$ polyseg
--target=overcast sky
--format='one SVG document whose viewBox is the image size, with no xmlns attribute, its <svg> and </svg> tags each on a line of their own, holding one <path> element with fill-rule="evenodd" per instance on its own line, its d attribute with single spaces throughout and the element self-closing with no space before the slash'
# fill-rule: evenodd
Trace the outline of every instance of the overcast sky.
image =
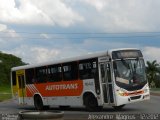
<svg viewBox="0 0 160 120">
<path fill-rule="evenodd" d="M 104 51 L 109 49 L 118 48 L 127 48 L 129 47 L 134 48 L 138 48 L 142 50 L 146 60 L 152 60 L 156 59 L 160 63 L 160 13 L 159 15 L 160 7 L 160 0 L 0 0 L 0 51 L 13 54 L 19 57 L 25 62 L 34 64 L 40 62 L 48 61 L 81 55 L 98 51 Z"/>
</svg>

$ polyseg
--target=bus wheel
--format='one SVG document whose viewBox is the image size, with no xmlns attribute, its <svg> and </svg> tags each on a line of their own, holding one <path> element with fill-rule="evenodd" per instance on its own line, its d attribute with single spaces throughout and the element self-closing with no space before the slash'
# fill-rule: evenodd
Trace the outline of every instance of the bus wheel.
<svg viewBox="0 0 160 120">
<path fill-rule="evenodd" d="M 84 104 L 87 110 L 90 111 L 95 111 L 99 110 L 99 109 L 98 105 L 97 100 L 94 96 L 90 94 L 90 95 L 85 96 L 84 99 Z"/>
<path fill-rule="evenodd" d="M 123 105 L 118 106 L 114 106 L 112 107 L 116 110 L 121 110 L 125 105 L 124 103 Z"/>
<path fill-rule="evenodd" d="M 38 95 L 34 97 L 34 105 L 36 110 L 43 110 L 44 109 L 43 102 L 40 96 L 38 96 Z"/>
</svg>

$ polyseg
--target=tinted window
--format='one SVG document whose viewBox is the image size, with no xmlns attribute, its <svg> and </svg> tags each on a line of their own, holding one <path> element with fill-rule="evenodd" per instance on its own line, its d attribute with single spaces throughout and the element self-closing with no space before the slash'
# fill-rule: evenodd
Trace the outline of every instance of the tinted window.
<svg viewBox="0 0 160 120">
<path fill-rule="evenodd" d="M 77 62 L 70 62 L 72 63 L 67 63 L 63 64 L 63 79 L 66 80 L 77 80 L 78 78 L 78 67 Z"/>
<path fill-rule="evenodd" d="M 47 67 L 43 66 L 45 67 L 42 67 L 36 68 L 36 82 L 39 83 L 43 83 L 47 81 L 47 77 L 48 71 Z"/>
<path fill-rule="evenodd" d="M 26 69 L 25 72 L 26 80 L 26 84 L 31 84 L 35 82 L 34 71 L 34 69 Z"/>
<path fill-rule="evenodd" d="M 98 76 L 98 66 L 97 68 L 98 64 L 97 66 L 97 60 L 95 59 L 87 59 L 89 60 L 84 60 L 79 62 L 79 69 L 80 79 L 89 79 L 94 78 Z"/>
<path fill-rule="evenodd" d="M 55 82 L 63 80 L 62 79 L 62 70 L 61 65 L 50 65 L 52 66 L 48 66 L 48 81 Z"/>
</svg>

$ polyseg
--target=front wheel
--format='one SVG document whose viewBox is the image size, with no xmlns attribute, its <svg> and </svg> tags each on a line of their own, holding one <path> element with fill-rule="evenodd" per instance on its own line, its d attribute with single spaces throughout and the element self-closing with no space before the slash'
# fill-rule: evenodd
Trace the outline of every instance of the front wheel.
<svg viewBox="0 0 160 120">
<path fill-rule="evenodd" d="M 114 106 L 112 107 L 116 110 L 121 110 L 125 105 L 124 103 L 123 105 L 118 106 Z"/>
<path fill-rule="evenodd" d="M 98 106 L 98 103 L 96 98 L 92 95 L 87 95 L 89 96 L 85 96 L 84 100 L 84 104 L 87 110 L 90 111 L 95 111 L 100 110 L 103 108 L 100 106 Z"/>
</svg>

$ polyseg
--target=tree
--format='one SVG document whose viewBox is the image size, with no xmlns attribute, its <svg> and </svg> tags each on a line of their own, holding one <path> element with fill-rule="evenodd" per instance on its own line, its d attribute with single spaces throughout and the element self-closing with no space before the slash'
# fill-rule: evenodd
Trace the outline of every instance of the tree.
<svg viewBox="0 0 160 120">
<path fill-rule="evenodd" d="M 156 74 L 155 84 L 156 88 L 160 88 L 160 74 L 158 74 L 157 76 Z"/>
<path fill-rule="evenodd" d="M 8 54 L 0 52 L 0 85 L 7 84 L 11 83 L 10 82 L 10 76 L 11 68 L 14 67 L 24 65 L 26 64 L 23 62 L 22 62 L 21 58 L 18 57 L 11 54 Z"/>
<path fill-rule="evenodd" d="M 148 81 L 149 81 L 149 85 L 151 85 L 151 83 L 155 83 L 156 77 L 158 73 L 159 75 L 160 71 L 159 68 L 158 70 L 159 65 L 156 60 L 155 60 L 151 62 L 147 61 L 147 65 L 146 69 Z"/>
</svg>

